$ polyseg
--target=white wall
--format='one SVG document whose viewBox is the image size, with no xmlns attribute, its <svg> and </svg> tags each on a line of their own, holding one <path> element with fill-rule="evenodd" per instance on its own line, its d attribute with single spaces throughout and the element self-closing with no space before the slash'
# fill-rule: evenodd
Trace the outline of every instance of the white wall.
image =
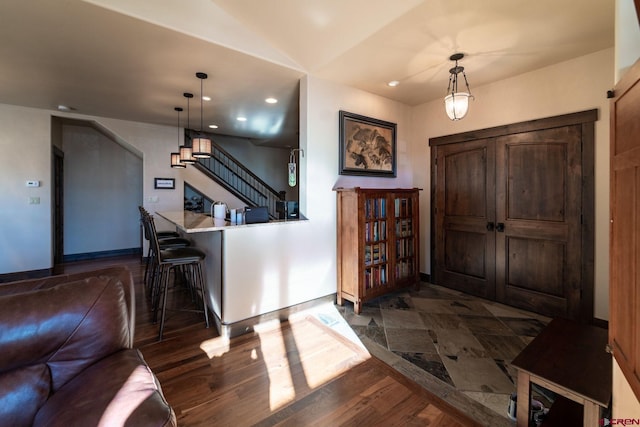
<svg viewBox="0 0 640 427">
<path fill-rule="evenodd" d="M 64 254 L 68 255 L 136 248 L 140 246 L 140 228 L 138 207 L 142 202 L 142 159 L 90 126 L 63 125 L 64 177 Z"/>
<path fill-rule="evenodd" d="M 52 196 L 51 122 L 53 116 L 92 121 L 105 129 L 122 144 L 127 146 L 133 152 L 143 154 L 143 170 L 142 183 L 145 208 L 152 211 L 183 209 L 183 180 L 194 168 L 172 169 L 169 160 L 171 151 L 175 151 L 177 144 L 175 127 L 153 125 L 77 114 L 61 114 L 57 112 L 0 104 L 0 149 L 4 153 L 17 152 L 19 157 L 4 154 L 0 159 L 0 177 L 3 183 L 0 195 L 0 251 L 4 256 L 0 258 L 0 274 L 47 269 L 53 267 L 52 246 Z M 176 190 L 155 190 L 154 177 L 176 178 Z M 41 186 L 37 188 L 26 188 L 26 180 L 40 180 Z M 40 197 L 40 204 L 29 204 L 29 197 Z M 169 225 L 160 221 L 159 228 L 165 228 Z"/>
<path fill-rule="evenodd" d="M 412 110 L 413 124 L 412 140 L 415 145 L 413 158 L 414 183 L 425 190 L 425 197 L 421 197 L 421 235 L 422 250 L 421 272 L 430 272 L 430 199 L 427 195 L 430 190 L 430 149 L 428 145 L 429 138 L 598 108 L 599 118 L 595 125 L 595 270 L 595 318 L 608 319 L 608 265 L 609 135 L 609 105 L 605 92 L 613 87 L 613 48 L 612 48 L 481 87 L 473 87 L 473 70 L 466 70 L 475 99 L 471 103 L 469 113 L 463 120 L 455 122 L 449 120 L 444 111 L 443 102 L 439 100 L 418 106 Z"/>
<path fill-rule="evenodd" d="M 615 17 L 616 21 L 615 30 L 615 59 L 616 83 L 621 77 L 630 66 L 633 65 L 640 55 L 640 28 L 633 0 L 616 0 L 616 8 Z"/>
<path fill-rule="evenodd" d="M 413 186 L 411 167 L 411 144 L 409 143 L 410 111 L 409 107 L 369 93 L 309 76 L 301 81 L 301 93 L 300 148 L 305 149 L 305 156 L 301 159 L 300 194 L 301 209 L 309 219 L 314 234 L 308 240 L 308 244 L 313 247 L 315 262 L 326 266 L 322 274 L 318 274 L 317 282 L 308 286 L 321 286 L 334 293 L 336 288 L 336 195 L 333 189 L 340 186 L 345 187 L 354 186 L 392 188 Z M 398 178 L 377 178 L 350 176 L 340 176 L 338 172 L 339 134 L 339 113 L 340 109 L 374 118 L 397 123 L 398 159 L 397 158 Z"/>
<path fill-rule="evenodd" d="M 0 195 L 0 274 L 14 272 L 45 269 L 51 267 L 52 260 L 51 179 L 51 149 L 50 112 L 4 105 L 0 104 L 0 153 L 0 177 L 2 181 Z M 26 188 L 26 180 L 40 180 L 40 188 Z M 40 197 L 40 204 L 29 204 L 29 197 Z"/>
</svg>

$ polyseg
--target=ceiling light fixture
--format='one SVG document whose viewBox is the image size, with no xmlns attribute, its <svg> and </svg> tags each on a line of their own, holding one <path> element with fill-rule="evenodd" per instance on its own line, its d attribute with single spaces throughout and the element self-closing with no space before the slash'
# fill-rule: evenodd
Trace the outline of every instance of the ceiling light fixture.
<svg viewBox="0 0 640 427">
<path fill-rule="evenodd" d="M 216 129 L 220 126 L 214 124 L 210 124 L 208 127 L 212 129 Z"/>
<path fill-rule="evenodd" d="M 271 97 L 267 98 L 265 100 L 266 103 L 273 104 L 277 103 L 279 101 L 275 98 Z"/>
<path fill-rule="evenodd" d="M 200 98 L 201 102 L 200 123 L 200 135 L 192 140 L 192 153 L 193 157 L 198 158 L 211 158 L 212 148 L 211 140 L 207 138 L 202 134 L 203 130 L 203 101 L 202 97 L 203 89 L 203 80 L 208 77 L 206 73 L 201 72 L 197 72 L 196 77 L 200 79 L 201 87 L 201 94 Z"/>
<path fill-rule="evenodd" d="M 185 131 L 185 143 L 179 147 L 180 157 L 180 162 L 184 164 L 192 164 L 196 163 L 197 159 L 193 157 L 193 152 L 191 144 L 188 143 Z M 190 99 L 193 98 L 193 94 L 189 93 L 183 93 L 183 95 L 187 100 L 187 114 L 188 118 L 187 125 L 187 129 L 191 128 L 190 127 L 190 113 L 189 115 L 190 107 Z M 176 111 L 178 111 L 177 109 L 181 107 L 176 107 Z M 182 112 L 182 109 L 178 110 Z"/>
<path fill-rule="evenodd" d="M 470 92 L 469 86 L 466 75 L 462 66 L 458 66 L 458 61 L 465 56 L 461 53 L 457 53 L 450 56 L 450 60 L 455 62 L 455 66 L 449 70 L 450 74 L 447 95 L 444 100 L 446 113 L 451 120 L 459 120 L 465 117 L 468 111 L 469 103 L 469 98 L 473 98 Z M 461 72 L 466 86 L 466 92 L 458 92 L 458 76 Z"/>
<path fill-rule="evenodd" d="M 172 152 L 170 156 L 171 158 L 171 167 L 174 168 L 186 168 L 186 164 L 182 162 L 181 161 L 181 153 L 179 152 Z M 179 114 L 183 109 L 180 107 L 176 107 L 174 108 L 178 113 L 178 145 L 181 150 L 182 146 L 180 146 L 180 121 Z"/>
<path fill-rule="evenodd" d="M 247 121 L 247 118 L 245 117 L 239 116 L 238 118 L 237 116 L 237 121 L 243 122 Z"/>
<path fill-rule="evenodd" d="M 395 87 L 399 85 L 400 83 L 400 82 L 396 80 L 392 80 L 387 83 L 387 85 L 391 87 Z"/>
</svg>

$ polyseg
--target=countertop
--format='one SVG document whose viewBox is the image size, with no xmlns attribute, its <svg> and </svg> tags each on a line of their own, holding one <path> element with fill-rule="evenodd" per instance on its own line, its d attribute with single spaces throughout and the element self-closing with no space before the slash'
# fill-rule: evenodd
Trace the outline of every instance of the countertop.
<svg viewBox="0 0 640 427">
<path fill-rule="evenodd" d="M 193 233 L 217 231 L 225 231 L 249 227 L 261 227 L 273 225 L 278 225 L 304 222 L 306 219 L 271 220 L 266 223 L 240 224 L 231 222 L 224 219 L 218 219 L 202 213 L 197 213 L 190 211 L 170 211 L 166 212 L 154 212 L 159 216 L 174 224 L 181 230 L 186 233 Z"/>
</svg>

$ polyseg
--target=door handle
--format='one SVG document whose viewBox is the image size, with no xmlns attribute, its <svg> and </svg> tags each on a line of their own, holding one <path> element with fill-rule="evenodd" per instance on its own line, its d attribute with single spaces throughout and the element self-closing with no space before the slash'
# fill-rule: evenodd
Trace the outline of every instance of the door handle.
<svg viewBox="0 0 640 427">
<path fill-rule="evenodd" d="M 495 227 L 494 222 L 487 222 L 486 227 L 487 231 L 493 231 Z"/>
<path fill-rule="evenodd" d="M 504 232 L 505 228 L 505 224 L 503 223 L 498 223 L 496 227 L 496 230 L 499 232 Z"/>
</svg>

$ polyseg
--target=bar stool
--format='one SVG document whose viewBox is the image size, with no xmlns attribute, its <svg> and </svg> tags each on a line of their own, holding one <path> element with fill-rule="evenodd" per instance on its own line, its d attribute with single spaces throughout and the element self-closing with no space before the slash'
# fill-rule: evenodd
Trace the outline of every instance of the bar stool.
<svg viewBox="0 0 640 427">
<path fill-rule="evenodd" d="M 148 290 L 151 291 L 151 286 L 152 282 L 151 278 L 154 272 L 149 270 L 154 268 L 155 265 L 153 261 L 155 254 L 151 240 L 151 233 L 149 225 L 149 219 L 153 217 L 144 208 L 140 206 L 141 219 L 143 227 L 143 233 L 145 238 L 149 244 L 144 273 L 143 282 Z M 159 243 L 160 250 L 188 247 L 192 243 L 187 239 L 179 237 L 178 232 L 169 231 L 164 232 L 156 232 Z"/>
<path fill-rule="evenodd" d="M 194 298 L 200 298 L 202 302 L 202 310 L 194 310 L 204 313 L 206 327 L 209 328 L 208 310 L 206 300 L 206 290 L 202 268 L 202 263 L 206 256 L 205 252 L 193 247 L 186 247 L 166 249 L 161 249 L 155 230 L 155 225 L 153 217 L 149 216 L 148 221 L 151 238 L 151 243 L 154 247 L 154 253 L 155 273 L 152 279 L 152 299 L 153 321 L 157 322 L 158 311 L 160 311 L 160 321 L 158 341 L 162 341 L 167 305 L 167 300 L 170 272 L 174 269 L 174 276 L 177 268 L 181 269 Z"/>
</svg>

